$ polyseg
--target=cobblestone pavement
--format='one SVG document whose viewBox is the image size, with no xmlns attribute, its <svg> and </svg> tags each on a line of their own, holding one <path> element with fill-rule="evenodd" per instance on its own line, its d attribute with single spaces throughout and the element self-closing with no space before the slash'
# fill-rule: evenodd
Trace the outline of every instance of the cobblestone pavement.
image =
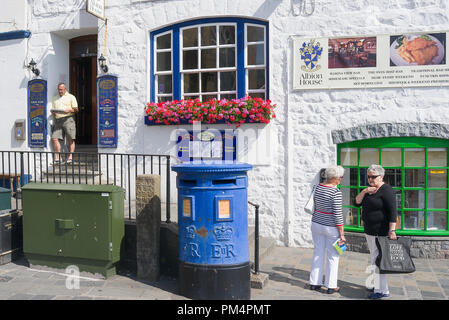
<svg viewBox="0 0 449 320">
<path fill-rule="evenodd" d="M 67 281 L 68 275 L 62 270 L 43 270 L 29 267 L 24 258 L 10 263 L 0 266 L 0 300 L 106 300 L 114 299 L 127 300 L 181 300 L 186 298 L 178 294 L 177 280 L 163 276 L 157 283 L 148 283 L 138 280 L 133 275 L 121 274 L 113 276 L 105 280 L 95 279 L 83 274 L 79 281 L 79 288 L 68 289 L 67 285 L 73 287 L 74 282 Z M 370 273 L 366 272 L 369 258 L 369 254 L 350 252 L 345 252 L 340 261 L 339 278 L 340 293 L 329 295 L 323 292 L 309 291 L 307 286 L 313 249 L 276 247 L 261 263 L 261 272 L 269 274 L 269 281 L 263 289 L 251 289 L 251 296 L 252 300 L 361 300 L 366 298 L 365 284 Z M 414 259 L 417 271 L 411 274 L 389 275 L 388 280 L 391 295 L 387 300 L 447 300 L 449 296 L 449 260 Z"/>
</svg>

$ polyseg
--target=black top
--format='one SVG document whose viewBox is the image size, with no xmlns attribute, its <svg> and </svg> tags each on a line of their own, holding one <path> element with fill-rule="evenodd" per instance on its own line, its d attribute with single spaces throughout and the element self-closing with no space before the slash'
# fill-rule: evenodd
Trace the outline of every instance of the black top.
<svg viewBox="0 0 449 320">
<path fill-rule="evenodd" d="M 376 236 L 387 236 L 388 234 L 390 222 L 396 222 L 397 214 L 395 195 L 394 191 L 391 186 L 387 184 L 383 184 L 376 193 L 372 194 L 366 193 L 361 204 L 356 204 L 356 206 L 362 206 L 362 218 L 364 225 L 365 234 Z"/>
</svg>

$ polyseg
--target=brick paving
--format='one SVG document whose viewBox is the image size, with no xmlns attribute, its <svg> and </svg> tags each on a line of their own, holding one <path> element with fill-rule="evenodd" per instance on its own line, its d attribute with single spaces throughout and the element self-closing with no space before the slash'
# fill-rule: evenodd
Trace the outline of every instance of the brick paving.
<svg viewBox="0 0 449 320">
<path fill-rule="evenodd" d="M 0 300 L 159 300 L 182 300 L 187 299 L 178 294 L 176 279 L 163 276 L 157 283 L 149 283 L 138 280 L 132 274 L 119 274 L 105 280 L 92 278 L 82 273 L 78 288 L 68 289 L 66 285 L 67 277 L 62 270 L 42 270 L 38 268 L 30 268 L 24 258 L 16 261 L 0 266 Z M 367 270 L 369 255 L 365 253 L 345 252 L 340 261 L 339 278 L 340 293 L 329 295 L 324 292 L 310 291 L 307 287 L 313 249 L 276 247 L 260 264 L 261 272 L 269 275 L 269 280 L 263 289 L 251 289 L 251 300 L 365 300 L 367 296 L 365 289 L 365 284 L 370 274 Z M 391 295 L 387 300 L 447 300 L 449 296 L 449 260 L 437 259 L 414 259 L 417 271 L 411 274 L 388 275 L 388 282 Z"/>
</svg>

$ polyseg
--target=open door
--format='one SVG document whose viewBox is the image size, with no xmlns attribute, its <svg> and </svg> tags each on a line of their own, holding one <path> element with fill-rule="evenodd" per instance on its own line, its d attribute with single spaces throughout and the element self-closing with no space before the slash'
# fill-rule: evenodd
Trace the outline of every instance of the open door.
<svg viewBox="0 0 449 320">
<path fill-rule="evenodd" d="M 70 87 L 69 92 L 75 96 L 78 103 L 79 111 L 76 115 L 77 136 L 76 141 L 77 145 L 97 145 L 97 109 L 96 88 L 97 66 L 97 35 L 89 35 L 75 38 L 70 40 Z"/>
</svg>

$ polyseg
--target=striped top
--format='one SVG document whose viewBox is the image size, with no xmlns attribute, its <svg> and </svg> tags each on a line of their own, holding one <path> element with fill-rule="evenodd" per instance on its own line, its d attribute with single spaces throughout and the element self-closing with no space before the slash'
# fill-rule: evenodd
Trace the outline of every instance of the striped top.
<svg viewBox="0 0 449 320">
<path fill-rule="evenodd" d="M 343 225 L 342 202 L 342 192 L 338 188 L 334 187 L 326 186 L 320 184 L 316 186 L 314 198 L 315 210 L 311 221 L 322 225 L 335 227 Z"/>
</svg>

